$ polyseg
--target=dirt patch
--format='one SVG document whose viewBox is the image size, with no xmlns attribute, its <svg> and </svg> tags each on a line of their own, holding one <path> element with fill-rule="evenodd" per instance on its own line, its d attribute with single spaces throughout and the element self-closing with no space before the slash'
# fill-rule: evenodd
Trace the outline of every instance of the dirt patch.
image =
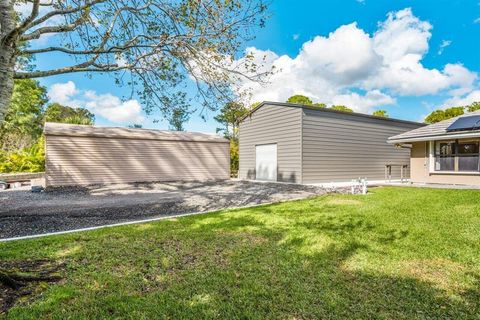
<svg viewBox="0 0 480 320">
<path fill-rule="evenodd" d="M 174 283 L 183 281 L 185 272 L 207 270 L 211 268 L 215 268 L 226 269 L 231 268 L 232 255 L 245 248 L 249 248 L 260 245 L 268 240 L 261 236 L 248 233 L 217 232 L 218 239 L 213 242 L 217 245 L 211 245 L 211 240 L 207 239 L 195 242 L 191 242 L 185 239 L 177 239 L 173 238 L 162 240 L 155 244 L 162 248 L 162 253 L 155 262 L 146 262 L 142 270 L 142 274 L 145 281 L 142 285 L 142 292 L 159 291 L 164 290 Z M 120 274 L 122 273 L 115 268 L 114 272 Z M 128 265 L 123 267 L 128 269 Z"/>
<path fill-rule="evenodd" d="M 0 314 L 7 313 L 10 308 L 14 306 L 17 301 L 29 301 L 46 289 L 47 284 L 62 281 L 61 275 L 64 268 L 64 263 L 56 263 L 49 260 L 27 260 L 25 261 L 0 261 Z"/>
<path fill-rule="evenodd" d="M 462 264 L 446 259 L 432 259 L 430 260 L 411 260 L 404 263 L 404 269 L 408 275 L 420 280 L 436 284 L 441 288 L 447 288 L 458 287 L 458 284 L 454 280 L 456 274 L 464 272 L 465 268 Z"/>
</svg>

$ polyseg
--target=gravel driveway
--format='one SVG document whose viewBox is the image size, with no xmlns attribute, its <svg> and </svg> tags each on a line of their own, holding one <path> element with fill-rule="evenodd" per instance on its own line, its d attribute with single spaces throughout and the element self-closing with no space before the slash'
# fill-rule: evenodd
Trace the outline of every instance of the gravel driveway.
<svg viewBox="0 0 480 320">
<path fill-rule="evenodd" d="M 324 193 L 325 191 L 319 187 L 274 183 L 263 183 L 240 181 L 228 181 L 224 182 L 194 183 L 157 183 L 125 184 L 91 187 L 79 189 L 68 189 L 37 193 L 32 193 L 28 190 L 11 190 L 0 192 L 0 238 L 32 235 L 83 228 L 192 212 L 198 212 L 303 198 Z"/>
</svg>

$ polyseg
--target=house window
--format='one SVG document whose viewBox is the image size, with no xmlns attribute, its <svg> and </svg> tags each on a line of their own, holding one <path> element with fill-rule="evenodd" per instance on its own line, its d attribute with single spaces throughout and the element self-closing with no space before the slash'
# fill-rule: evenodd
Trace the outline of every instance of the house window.
<svg viewBox="0 0 480 320">
<path fill-rule="evenodd" d="M 479 154 L 480 150 L 479 145 L 479 141 L 463 141 L 454 140 L 450 141 L 435 141 L 435 171 L 452 171 L 465 172 L 480 171 L 479 162 Z"/>
<path fill-rule="evenodd" d="M 479 141 L 469 141 L 467 142 L 458 142 L 458 171 L 479 171 Z"/>
<path fill-rule="evenodd" d="M 437 141 L 435 144 L 435 171 L 454 171 L 455 167 L 455 141 Z"/>
</svg>

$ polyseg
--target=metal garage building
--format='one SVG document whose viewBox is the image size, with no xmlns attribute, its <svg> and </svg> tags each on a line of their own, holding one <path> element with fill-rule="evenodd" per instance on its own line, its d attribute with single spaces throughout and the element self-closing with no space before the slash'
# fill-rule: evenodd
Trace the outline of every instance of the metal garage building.
<svg viewBox="0 0 480 320">
<path fill-rule="evenodd" d="M 314 184 L 347 182 L 360 177 L 365 177 L 370 181 L 384 181 L 386 165 L 391 165 L 393 178 L 400 178 L 400 167 L 409 165 L 410 149 L 399 149 L 387 143 L 388 137 L 423 126 L 419 123 L 360 114 L 286 103 L 264 102 L 250 112 L 240 123 L 239 143 L 240 155 L 239 178 Z"/>
<path fill-rule="evenodd" d="M 138 129 L 97 127 L 89 126 L 52 123 L 46 123 L 44 130 L 46 142 L 46 186 L 81 185 L 156 181 L 181 181 L 204 180 L 218 180 L 230 178 L 230 163 L 229 144 L 228 140 L 210 134 Z"/>
</svg>

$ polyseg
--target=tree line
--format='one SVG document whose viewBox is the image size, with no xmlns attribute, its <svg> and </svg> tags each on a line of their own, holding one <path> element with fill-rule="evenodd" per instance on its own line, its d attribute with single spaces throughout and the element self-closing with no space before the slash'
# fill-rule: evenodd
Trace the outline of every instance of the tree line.
<svg viewBox="0 0 480 320">
<path fill-rule="evenodd" d="M 5 119 L 0 124 L 0 172 L 38 172 L 44 170 L 44 149 L 43 128 L 45 121 L 64 123 L 88 125 L 93 125 L 95 121 L 94 114 L 84 108 L 77 108 L 49 102 L 46 88 L 40 85 L 38 81 L 29 79 L 15 80 L 11 103 L 5 113 Z M 214 118 L 221 126 L 217 128 L 217 133 L 221 133 L 224 137 L 230 140 L 231 166 L 231 171 L 233 175 L 237 174 L 239 167 L 239 125 L 242 118 L 260 103 L 258 102 L 248 106 L 238 102 L 227 102 Z M 425 123 L 434 123 L 470 112 L 480 110 L 480 103 L 476 102 L 466 106 L 460 106 L 443 109 L 435 110 L 425 118 Z M 285 102 L 311 106 L 317 108 L 329 108 L 333 110 L 348 112 L 353 112 L 352 108 L 342 105 L 333 105 L 329 107 L 325 103 L 314 102 L 309 97 L 297 94 L 288 98 Z M 184 124 L 190 116 L 179 109 L 178 112 L 171 112 L 168 120 L 171 130 L 184 131 Z M 372 115 L 382 117 L 388 117 L 386 110 L 375 110 Z M 140 125 L 128 126 L 137 129 Z"/>
<path fill-rule="evenodd" d="M 425 118 L 425 123 L 431 124 L 435 123 L 455 117 L 462 115 L 468 112 L 472 112 L 480 110 L 480 102 L 474 102 L 469 105 L 463 106 L 456 106 L 444 109 L 439 109 L 432 112 Z"/>
<path fill-rule="evenodd" d="M 288 98 L 286 102 L 299 104 L 316 107 L 321 108 L 327 108 L 327 105 L 324 103 L 313 103 L 313 102 L 309 97 L 302 95 L 294 95 L 289 98 Z M 349 112 L 353 112 L 353 109 L 347 106 L 343 105 L 333 105 L 328 108 L 330 109 L 340 111 Z M 371 114 L 375 116 L 388 118 L 388 114 L 386 110 L 376 110 Z"/>
</svg>

